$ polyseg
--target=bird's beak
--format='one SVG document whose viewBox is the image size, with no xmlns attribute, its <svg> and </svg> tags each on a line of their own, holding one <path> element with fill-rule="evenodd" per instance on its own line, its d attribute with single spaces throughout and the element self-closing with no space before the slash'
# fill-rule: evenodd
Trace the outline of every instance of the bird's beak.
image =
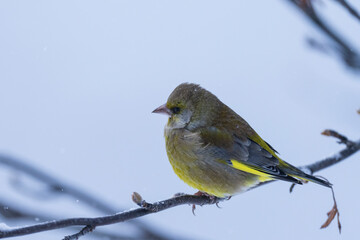
<svg viewBox="0 0 360 240">
<path fill-rule="evenodd" d="M 169 116 L 173 115 L 172 114 L 170 110 L 170 108 L 169 110 L 166 106 L 166 104 L 164 104 L 162 105 L 154 110 L 154 111 L 151 112 L 154 113 L 158 113 L 165 114 Z"/>
</svg>

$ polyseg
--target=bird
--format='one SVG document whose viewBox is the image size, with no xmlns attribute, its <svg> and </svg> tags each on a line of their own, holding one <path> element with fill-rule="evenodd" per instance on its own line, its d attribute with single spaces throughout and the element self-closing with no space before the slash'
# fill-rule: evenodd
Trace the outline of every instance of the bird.
<svg viewBox="0 0 360 240">
<path fill-rule="evenodd" d="M 301 184 L 309 181 L 327 187 L 333 187 L 330 182 L 308 174 L 278 157 L 278 152 L 268 143 L 260 137 L 256 131 L 239 115 L 226 105 L 213 94 L 197 84 L 191 83 L 182 83 L 174 89 L 168 98 L 166 103 L 155 109 L 152 113 L 159 113 L 166 114 L 169 118 L 164 130 L 166 150 L 169 161 L 174 171 L 178 177 L 190 186 L 199 191 L 194 195 L 204 195 L 219 198 L 229 198 L 234 195 L 244 192 L 263 182 L 274 180 L 281 180 L 296 184 Z"/>
</svg>

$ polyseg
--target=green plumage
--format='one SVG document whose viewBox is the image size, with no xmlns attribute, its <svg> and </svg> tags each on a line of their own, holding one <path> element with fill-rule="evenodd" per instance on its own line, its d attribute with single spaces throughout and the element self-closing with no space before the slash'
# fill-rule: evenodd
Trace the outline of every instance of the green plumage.
<svg viewBox="0 0 360 240">
<path fill-rule="evenodd" d="M 261 182 L 276 179 L 302 184 L 300 180 L 308 180 L 329 187 L 330 183 L 306 174 L 297 168 L 280 159 L 273 148 L 269 145 L 252 129 L 248 123 L 211 93 L 198 85 L 185 83 L 180 85 L 171 93 L 166 104 L 153 111 L 169 114 L 169 119 L 165 129 L 166 148 L 169 160 L 176 174 L 189 185 L 203 192 L 219 197 L 230 196 L 248 189 Z"/>
</svg>

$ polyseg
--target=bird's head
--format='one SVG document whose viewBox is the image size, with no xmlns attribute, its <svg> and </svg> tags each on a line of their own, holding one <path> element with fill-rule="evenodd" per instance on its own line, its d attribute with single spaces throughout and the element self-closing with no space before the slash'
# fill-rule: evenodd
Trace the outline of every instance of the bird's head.
<svg viewBox="0 0 360 240">
<path fill-rule="evenodd" d="M 159 107 L 152 112 L 155 113 L 161 113 L 165 114 L 169 116 L 168 127 L 173 128 L 186 128 L 190 130 L 200 127 L 208 125 L 214 119 L 217 108 L 220 107 L 221 103 L 214 95 L 196 84 L 184 83 L 177 86 L 168 98 L 167 103 Z"/>
</svg>

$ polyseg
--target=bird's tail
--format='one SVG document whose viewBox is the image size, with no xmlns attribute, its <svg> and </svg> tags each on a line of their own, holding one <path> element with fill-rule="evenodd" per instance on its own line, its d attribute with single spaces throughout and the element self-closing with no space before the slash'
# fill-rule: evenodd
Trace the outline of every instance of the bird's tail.
<svg viewBox="0 0 360 240">
<path fill-rule="evenodd" d="M 328 181 L 324 179 L 321 179 L 319 178 L 308 174 L 295 167 L 290 164 L 283 161 L 280 162 L 280 167 L 287 175 L 303 180 L 313 182 L 320 185 L 327 187 L 332 188 L 332 184 Z"/>
</svg>

